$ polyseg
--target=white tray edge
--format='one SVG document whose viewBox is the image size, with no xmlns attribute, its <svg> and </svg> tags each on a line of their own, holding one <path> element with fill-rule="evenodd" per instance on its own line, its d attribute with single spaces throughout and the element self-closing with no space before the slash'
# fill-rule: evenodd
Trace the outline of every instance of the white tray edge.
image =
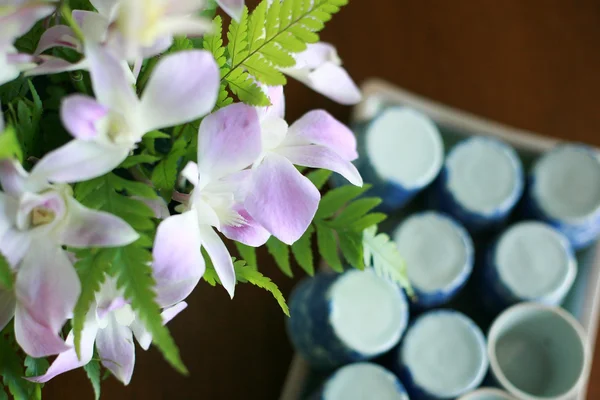
<svg viewBox="0 0 600 400">
<path fill-rule="evenodd" d="M 515 128 L 479 117 L 475 115 L 435 102 L 376 78 L 372 78 L 364 82 L 361 86 L 363 101 L 355 107 L 352 114 L 353 123 L 372 119 L 382 107 L 389 105 L 400 105 L 409 106 L 426 114 L 436 122 L 447 126 L 451 126 L 461 131 L 470 132 L 474 134 L 500 138 L 515 147 L 530 151 L 537 152 L 546 151 L 562 141 L 528 131 Z M 583 307 L 583 312 L 579 320 L 587 333 L 588 347 L 593 359 L 598 327 L 598 319 L 600 312 L 600 265 L 598 261 L 590 275 L 586 289 L 587 293 Z M 309 373 L 308 363 L 297 354 L 294 354 L 283 388 L 280 400 L 299 400 L 303 385 Z M 585 400 L 589 378 L 576 400 Z M 595 259 L 600 261 L 600 246 L 597 246 Z"/>
</svg>

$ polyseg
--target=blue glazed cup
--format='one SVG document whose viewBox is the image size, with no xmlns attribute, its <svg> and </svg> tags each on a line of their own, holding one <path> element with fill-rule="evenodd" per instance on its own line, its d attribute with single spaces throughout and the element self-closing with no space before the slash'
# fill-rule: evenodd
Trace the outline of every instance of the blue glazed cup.
<svg viewBox="0 0 600 400">
<path fill-rule="evenodd" d="M 452 310 L 434 310 L 423 314 L 412 323 L 401 343 L 397 355 L 397 372 L 412 400 L 448 400 L 457 398 L 477 388 L 483 380 L 488 368 L 488 362 L 485 337 L 479 327 L 469 318 L 463 314 Z"/>
<path fill-rule="evenodd" d="M 400 253 L 406 262 L 408 277 L 416 295 L 412 305 L 419 309 L 423 309 L 438 306 L 448 302 L 462 289 L 471 275 L 474 261 L 474 250 L 473 243 L 469 234 L 459 223 L 447 215 L 436 212 L 423 212 L 412 215 L 398 226 L 393 234 L 393 238 L 398 247 Z"/>
<path fill-rule="evenodd" d="M 400 209 L 434 181 L 443 164 L 444 148 L 441 136 L 435 124 L 426 116 L 412 109 L 400 107 L 391 107 L 386 109 L 370 122 L 356 126 L 359 155 L 356 165 L 365 182 L 374 185 L 367 194 L 382 198 L 382 203 L 379 208 L 383 211 L 390 212 Z"/>
<path fill-rule="evenodd" d="M 524 189 L 523 167 L 517 154 L 512 147 L 496 139 L 481 137 L 472 137 L 457 143 L 447 155 L 442 171 L 435 184 L 430 201 L 434 207 L 451 215 L 458 220 L 470 231 L 476 233 L 496 229 L 503 225 L 521 197 Z"/>
<path fill-rule="evenodd" d="M 528 217 L 542 220 L 550 224 L 567 236 L 573 247 L 577 250 L 585 247 L 597 240 L 600 234 L 600 156 L 596 150 L 583 145 L 565 144 L 556 147 L 537 160 L 530 174 L 528 189 L 524 204 L 524 213 Z"/>
<path fill-rule="evenodd" d="M 353 362 L 367 360 L 385 353 L 397 344 L 405 330 L 408 322 L 408 306 L 406 298 L 399 286 L 376 275 L 372 268 L 364 271 L 349 270 L 340 275 L 329 273 L 320 273 L 300 283 L 295 289 L 290 299 L 290 317 L 287 321 L 288 334 L 296 350 L 316 369 L 329 369 Z"/>
<path fill-rule="evenodd" d="M 364 400 L 368 399 L 403 400 L 410 400 L 403 386 L 396 376 L 388 370 L 376 364 L 365 362 L 356 363 L 343 367 L 336 372 L 326 381 L 321 390 L 310 398 L 312 400 Z"/>
<path fill-rule="evenodd" d="M 592 355 L 583 328 L 572 315 L 558 307 L 552 307 L 536 303 L 520 303 L 504 311 L 493 323 L 488 333 L 488 351 L 492 381 L 518 399 L 523 400 L 572 400 L 582 388 L 589 375 Z"/>
<path fill-rule="evenodd" d="M 493 314 L 497 313 L 509 306 L 519 302 L 532 301 L 549 305 L 560 305 L 573 284 L 577 271 L 577 264 L 573 250 L 567 238 L 561 233 L 549 225 L 538 221 L 524 221 L 516 224 L 507 229 L 487 251 L 482 275 L 483 281 L 480 287 L 482 299 L 486 308 Z"/>
<path fill-rule="evenodd" d="M 506 392 L 495 388 L 481 388 L 459 398 L 458 400 L 519 400 Z"/>
</svg>

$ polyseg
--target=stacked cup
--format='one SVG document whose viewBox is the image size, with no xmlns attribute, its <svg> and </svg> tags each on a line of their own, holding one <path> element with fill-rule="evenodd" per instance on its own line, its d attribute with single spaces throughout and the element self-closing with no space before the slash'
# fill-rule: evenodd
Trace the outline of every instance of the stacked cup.
<svg viewBox="0 0 600 400">
<path fill-rule="evenodd" d="M 533 165 L 526 181 L 520 157 L 510 145 L 492 138 L 470 137 L 450 147 L 444 162 L 444 140 L 437 126 L 423 114 L 407 108 L 392 107 L 359 128 L 359 169 L 372 188 L 370 194 L 383 197 L 383 210 L 399 213 L 404 219 L 389 231 L 406 262 L 408 277 L 415 294 L 410 300 L 395 284 L 377 276 L 372 270 L 348 271 L 341 275 L 320 274 L 298 285 L 291 299 L 288 330 L 296 350 L 316 369 L 330 371 L 340 367 L 314 395 L 314 399 L 331 400 L 377 399 L 474 400 L 567 400 L 581 389 L 590 370 L 590 354 L 582 326 L 569 314 L 559 307 L 573 284 L 577 273 L 576 251 L 595 242 L 600 234 L 600 159 L 595 150 L 582 146 L 562 145 L 542 155 Z M 407 215 L 406 205 L 423 191 L 427 206 L 411 204 L 420 211 Z M 481 304 L 482 315 L 463 304 Z M 487 375 L 486 384 L 492 387 L 478 389 Z M 486 338 L 479 326 L 490 329 Z"/>
</svg>

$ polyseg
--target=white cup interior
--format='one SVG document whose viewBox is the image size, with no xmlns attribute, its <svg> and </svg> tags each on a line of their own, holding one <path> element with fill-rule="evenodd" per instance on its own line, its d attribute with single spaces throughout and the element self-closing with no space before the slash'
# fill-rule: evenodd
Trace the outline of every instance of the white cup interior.
<svg viewBox="0 0 600 400">
<path fill-rule="evenodd" d="M 459 400 L 518 400 L 506 392 L 499 389 L 491 388 L 481 388 L 461 397 Z"/>
<path fill-rule="evenodd" d="M 495 377 L 504 388 L 520 399 L 562 399 L 572 396 L 579 388 L 589 372 L 590 359 L 583 329 L 577 321 L 564 310 L 533 303 L 522 303 L 508 309 L 498 317 L 491 327 L 488 339 L 488 352 L 492 371 Z"/>
<path fill-rule="evenodd" d="M 366 399 L 389 400 L 408 400 L 408 396 L 405 393 L 399 381 L 394 374 L 380 366 L 375 364 L 365 362 L 352 364 L 339 369 L 326 384 L 324 389 L 323 398 L 327 400 L 357 400 Z"/>
</svg>

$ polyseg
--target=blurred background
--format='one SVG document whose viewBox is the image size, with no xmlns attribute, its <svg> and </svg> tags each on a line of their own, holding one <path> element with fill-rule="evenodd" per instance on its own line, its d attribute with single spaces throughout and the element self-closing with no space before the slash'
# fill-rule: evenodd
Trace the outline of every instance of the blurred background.
<svg viewBox="0 0 600 400">
<path fill-rule="evenodd" d="M 600 47 L 600 2 L 592 0 L 565 1 L 561 0 L 420 0 L 351 0 L 349 5 L 328 24 L 321 38 L 335 45 L 347 69 L 358 83 L 370 77 L 380 77 L 411 91 L 457 108 L 510 125 L 547 135 L 600 146 Z M 190 373 L 189 377 L 180 376 L 170 368 L 157 351 L 136 351 L 137 361 L 131 384 L 126 388 L 110 377 L 103 385 L 103 400 L 142 399 L 277 400 L 293 353 L 285 332 L 285 318 L 277 304 L 267 292 L 245 285 L 238 285 L 235 298 L 232 302 L 224 290 L 201 283 L 188 301 L 190 307 L 169 325 Z M 343 121 L 348 121 L 351 109 L 336 104 L 291 80 L 286 88 L 288 121 L 293 121 L 312 108 L 324 108 Z M 93 399 L 93 393 L 83 369 L 54 379 L 44 389 L 47 400 Z M 278 284 L 286 296 L 301 277 L 300 269 L 295 268 L 297 276 L 292 280 L 286 277 L 275 267 L 267 254 L 263 253 L 260 269 Z M 597 348 L 588 399 L 600 399 L 600 353 Z M 258 2 L 247 0 L 248 6 L 252 7 Z"/>
</svg>

